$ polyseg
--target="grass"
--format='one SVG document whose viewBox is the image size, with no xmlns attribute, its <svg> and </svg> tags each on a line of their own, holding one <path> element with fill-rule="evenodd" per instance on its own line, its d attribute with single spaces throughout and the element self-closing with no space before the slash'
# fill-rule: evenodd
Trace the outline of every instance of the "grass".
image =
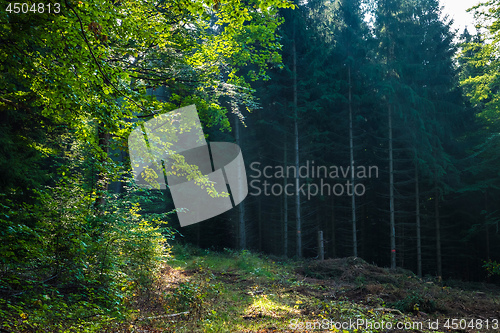
<svg viewBox="0 0 500 333">
<path fill-rule="evenodd" d="M 423 281 L 410 272 L 403 270 L 392 271 L 371 265 L 358 258 L 333 259 L 322 261 L 304 261 L 278 260 L 246 251 L 226 250 L 222 252 L 214 252 L 184 245 L 176 245 L 165 269 L 151 289 L 138 291 L 136 299 L 132 305 L 138 310 L 131 324 L 121 325 L 117 331 L 124 332 L 224 332 L 336 332 L 353 331 L 350 327 L 337 330 L 333 324 L 361 321 L 369 326 L 359 331 L 374 332 L 385 332 L 387 326 L 380 328 L 382 323 L 407 323 L 406 332 L 440 332 L 451 331 L 442 326 L 447 318 L 498 319 L 499 297 L 500 293 L 497 287 L 489 286 L 483 291 L 458 289 L 436 281 Z M 429 329 L 427 324 L 438 319 L 441 324 L 440 330 Z M 415 323 L 423 323 L 423 327 L 412 328 Z M 476 332 L 472 329 L 463 332 Z"/>
</svg>

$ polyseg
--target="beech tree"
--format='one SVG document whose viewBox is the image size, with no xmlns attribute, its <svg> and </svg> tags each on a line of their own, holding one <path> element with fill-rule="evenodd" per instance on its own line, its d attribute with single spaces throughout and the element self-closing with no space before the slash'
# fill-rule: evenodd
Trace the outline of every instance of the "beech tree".
<svg viewBox="0 0 500 333">
<path fill-rule="evenodd" d="M 0 201 L 1 305 L 2 323 L 11 319 L 3 311 L 10 306 L 16 314 L 24 311 L 24 300 L 36 300 L 51 289 L 54 293 L 71 291 L 65 300 L 53 297 L 53 307 L 62 310 L 33 321 L 30 325 L 60 324 L 63 319 L 69 331 L 73 322 L 65 320 L 74 314 L 86 318 L 77 308 L 91 315 L 98 313 L 111 317 L 124 316 L 124 305 L 117 301 L 131 292 L 130 283 L 145 283 L 160 266 L 168 247 L 167 240 L 174 231 L 164 226 L 172 219 L 166 211 L 159 213 L 144 209 L 153 201 L 162 202 L 163 197 L 133 189 L 133 182 L 126 181 L 130 172 L 129 160 L 115 161 L 110 154 L 118 148 L 126 152 L 127 136 L 133 128 L 155 116 L 186 105 L 195 104 L 205 125 L 229 130 L 228 109 L 221 106 L 224 99 L 251 109 L 255 106 L 249 82 L 266 78 L 267 66 L 281 62 L 276 34 L 280 21 L 276 15 L 279 8 L 293 7 L 288 1 L 160 1 L 146 2 L 124 1 L 68 1 L 52 6 L 34 6 L 25 13 L 18 13 L 13 3 L 2 3 L 0 34 L 0 117 L 2 121 L 2 140 L 14 154 L 3 152 Z M 125 181 L 127 190 L 118 196 L 106 191 L 113 180 Z M 146 91 L 162 87 L 168 90 L 168 99 L 160 101 Z M 22 165 L 18 171 L 10 170 L 15 165 Z M 239 109 L 229 109 L 239 115 Z"/>
</svg>

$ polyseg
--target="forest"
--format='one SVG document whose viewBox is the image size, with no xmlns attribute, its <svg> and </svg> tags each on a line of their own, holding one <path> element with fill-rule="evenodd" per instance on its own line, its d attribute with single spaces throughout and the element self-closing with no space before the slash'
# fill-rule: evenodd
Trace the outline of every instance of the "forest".
<svg viewBox="0 0 500 333">
<path fill-rule="evenodd" d="M 234 332 L 269 332 L 258 326 L 246 327 L 248 312 L 237 328 L 209 326 L 232 321 L 220 315 L 228 303 L 216 297 L 229 294 L 233 282 L 274 286 L 275 280 L 289 287 L 317 292 L 316 280 L 334 281 L 358 272 L 350 283 L 370 289 L 372 294 L 388 295 L 381 276 L 394 282 L 407 275 L 420 282 L 403 288 L 426 288 L 425 282 L 440 286 L 430 302 L 428 289 L 392 299 L 393 320 L 408 309 L 409 313 L 451 313 L 439 300 L 450 283 L 499 286 L 500 276 L 500 0 L 485 1 L 470 8 L 476 25 L 458 31 L 438 0 L 88 0 L 73 0 L 17 3 L 1 0 L 0 13 L 0 332 Z M 188 143 L 202 155 L 184 156 L 172 149 L 171 134 L 157 132 L 161 118 L 173 122 L 195 109 L 194 124 L 199 140 Z M 326 315 L 326 302 L 311 303 L 314 297 L 288 296 L 294 302 L 285 314 Z M 170 321 L 138 330 L 128 325 L 167 315 Z M 227 208 L 204 205 L 194 192 L 229 203 Z M 219 161 L 234 153 L 239 164 L 237 174 Z M 257 287 L 245 294 L 263 301 L 268 295 Z M 259 314 L 260 318 L 274 318 L 265 329 L 281 329 L 275 315 Z M 189 321 L 202 320 L 205 326 L 183 327 L 183 315 Z M 189 163 L 189 158 L 202 161 L 205 153 L 210 165 L 203 167 Z M 194 184 L 191 192 L 178 190 L 180 180 Z M 498 308 L 499 291 L 488 299 Z M 149 164 L 147 149 L 158 159 Z M 185 222 L 191 211 L 197 211 L 192 222 Z M 221 302 L 211 308 L 209 298 Z M 181 126 L 178 133 L 192 133 Z M 222 183 L 213 180 L 218 171 Z"/>
</svg>

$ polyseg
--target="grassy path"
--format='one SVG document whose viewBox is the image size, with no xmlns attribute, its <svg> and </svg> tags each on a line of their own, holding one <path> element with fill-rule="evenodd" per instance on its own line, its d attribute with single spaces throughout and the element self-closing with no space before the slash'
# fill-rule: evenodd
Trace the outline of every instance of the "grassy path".
<svg viewBox="0 0 500 333">
<path fill-rule="evenodd" d="M 139 311 L 132 316 L 131 323 L 114 332 L 352 332 L 356 328 L 361 332 L 495 332 L 495 319 L 500 320 L 500 292 L 498 287 L 481 285 L 463 285 L 459 288 L 431 281 L 423 281 L 408 271 L 398 270 L 394 272 L 371 265 L 358 258 L 335 259 L 323 261 L 279 261 L 247 252 L 226 251 L 218 253 L 181 246 L 176 246 L 173 256 L 163 270 L 157 282 L 147 290 L 138 293 L 132 305 Z M 452 321 L 446 328 L 447 319 L 462 319 L 462 328 L 453 329 Z M 477 290 L 463 290 L 464 286 Z M 479 329 L 480 321 L 483 327 Z"/>
</svg>

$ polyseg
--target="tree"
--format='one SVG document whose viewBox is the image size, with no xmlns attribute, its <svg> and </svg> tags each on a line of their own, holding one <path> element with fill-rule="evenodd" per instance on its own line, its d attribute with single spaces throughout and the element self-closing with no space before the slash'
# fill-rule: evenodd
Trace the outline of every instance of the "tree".
<svg viewBox="0 0 500 333">
<path fill-rule="evenodd" d="M 394 175 L 404 176 L 416 182 L 420 181 L 418 169 L 426 170 L 425 164 L 430 164 L 434 167 L 431 176 L 435 184 L 435 197 L 442 196 L 446 185 L 441 176 L 454 168 L 444 146 L 450 143 L 451 128 L 443 117 L 453 109 L 460 110 L 460 102 L 453 93 L 455 75 L 452 58 L 455 51 L 449 24 L 441 22 L 439 4 L 436 0 L 395 2 L 389 1 L 380 1 L 377 9 L 376 34 L 380 42 L 380 56 L 383 61 L 386 78 L 383 84 L 384 96 L 388 103 L 389 171 L 390 184 L 389 188 L 391 243 L 391 267 L 396 267 L 396 243 L 395 200 L 394 187 L 399 186 L 400 206 L 404 204 L 404 196 L 402 190 L 405 186 L 402 180 L 399 185 L 394 181 Z M 440 271 L 440 247 L 439 204 L 436 198 L 435 212 L 436 234 L 436 257 L 438 272 Z M 405 159 L 412 159 L 413 166 L 407 163 L 405 168 L 394 172 L 394 142 L 402 147 L 397 149 L 400 159 L 399 164 L 403 167 Z M 420 212 L 419 201 L 420 191 L 417 183 L 414 190 L 416 199 L 417 221 L 417 245 L 420 244 Z M 399 133 L 397 139 L 393 138 L 394 120 L 415 132 Z M 421 262 L 421 253 L 417 250 L 417 262 Z"/>
<path fill-rule="evenodd" d="M 2 151 L 2 172 L 0 186 L 0 216 L 2 312 L 10 301 L 16 310 L 23 311 L 23 301 L 36 299 L 45 287 L 60 292 L 79 290 L 69 297 L 67 311 L 74 311 L 84 298 L 91 315 L 102 311 L 111 317 L 123 315 L 119 299 L 129 292 L 128 282 L 140 283 L 159 267 L 166 250 L 165 242 L 172 229 L 160 229 L 170 218 L 166 212 L 152 213 L 143 209 L 154 200 L 148 193 L 130 189 L 116 197 L 107 191 L 110 181 L 126 179 L 131 165 L 111 159 L 110 153 L 116 149 L 126 150 L 128 133 L 143 121 L 181 106 L 196 104 L 204 125 L 229 129 L 227 109 L 220 105 L 225 99 L 250 108 L 256 106 L 248 82 L 265 78 L 268 65 L 280 63 L 279 44 L 275 34 L 280 21 L 276 16 L 278 9 L 293 6 L 287 1 L 203 1 L 185 3 L 177 1 L 134 2 L 126 1 L 101 1 L 85 2 L 69 0 L 51 7 L 58 12 L 32 13 L 16 14 L 9 5 L 0 12 L 0 37 L 2 48 L 0 55 L 0 117 L 2 121 L 2 141 L 12 153 Z M 167 87 L 168 101 L 158 101 L 147 89 Z M 62 313 L 49 318 L 39 318 L 38 326 L 48 322 L 57 326 L 66 315 Z M 17 165 L 23 166 L 17 172 L 9 169 Z M 153 191 L 155 201 L 163 199 Z M 141 249 L 134 252 L 134 245 Z"/>
<path fill-rule="evenodd" d="M 459 62 L 461 66 L 460 78 L 461 87 L 467 99 L 468 108 L 476 115 L 475 124 L 477 125 L 468 132 L 467 142 L 473 146 L 468 153 L 467 163 L 468 178 L 459 192 L 463 195 L 468 195 L 477 200 L 477 204 L 482 209 L 474 211 L 474 222 L 464 227 L 469 228 L 463 241 L 467 243 L 473 241 L 482 245 L 480 251 L 477 255 L 490 261 L 492 238 L 498 239 L 498 226 L 498 215 L 495 207 L 491 207 L 491 202 L 488 198 L 498 193 L 499 178 L 497 172 L 499 139 L 498 132 L 498 74 L 496 69 L 498 65 L 497 55 L 499 30 L 498 26 L 500 2 L 496 1 L 480 3 L 472 8 L 477 22 L 478 31 L 475 36 L 470 35 L 466 28 L 463 33 Z M 477 268 L 481 266 L 482 261 L 474 260 Z M 487 269 L 494 267 L 486 265 Z"/>
</svg>

